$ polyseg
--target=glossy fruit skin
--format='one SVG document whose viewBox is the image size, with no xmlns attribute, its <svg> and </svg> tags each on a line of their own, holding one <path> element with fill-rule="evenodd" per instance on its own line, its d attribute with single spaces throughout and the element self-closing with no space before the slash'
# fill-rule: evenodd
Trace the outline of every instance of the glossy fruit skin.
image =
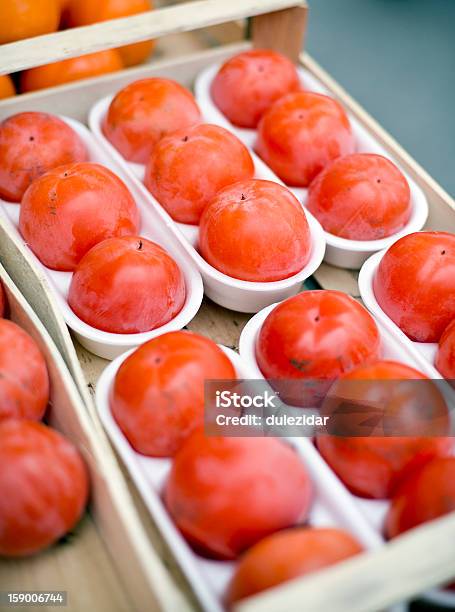
<svg viewBox="0 0 455 612">
<path fill-rule="evenodd" d="M 455 318 L 447 327 L 444 331 L 439 341 L 438 351 L 436 356 L 435 365 L 442 375 L 454 385 L 455 381 Z"/>
<path fill-rule="evenodd" d="M 242 599 L 278 585 L 294 578 L 303 577 L 340 562 L 346 559 L 363 552 L 363 548 L 356 539 L 347 532 L 333 528 L 313 528 L 309 527 L 284 530 L 269 536 L 260 541 L 247 551 L 238 563 L 228 589 L 227 599 L 229 606 Z"/>
<path fill-rule="evenodd" d="M 45 266 L 56 270 L 73 271 L 84 255 L 95 245 L 108 238 L 136 234 L 139 226 L 139 214 L 135 201 L 124 183 L 106 167 L 93 163 L 82 163 L 60 166 L 37 179 L 26 191 L 22 200 L 19 223 L 20 232 L 30 248 Z"/>
<path fill-rule="evenodd" d="M 312 497 L 312 486 L 305 467 L 291 448 L 275 438 L 256 438 L 205 437 L 203 430 L 198 430 L 190 436 L 175 456 L 164 491 L 164 499 L 171 516 L 186 539 L 200 554 L 221 559 L 232 559 L 267 535 L 305 520 L 308 513 Z"/>
<path fill-rule="evenodd" d="M 0 75 L 0 99 L 3 99 L 14 96 L 16 93 L 16 91 L 14 83 L 10 76 L 11 75 Z"/>
<path fill-rule="evenodd" d="M 204 380 L 236 379 L 235 369 L 226 355 L 212 340 L 191 332 L 177 331 L 164 334 L 145 343 L 124 361 L 118 370 L 110 400 L 111 410 L 115 420 L 135 451 L 149 456 L 164 457 L 173 456 L 192 431 L 204 424 Z"/>
<path fill-rule="evenodd" d="M 331 162 L 338 157 L 352 153 L 355 149 L 355 143 L 349 120 L 341 105 L 335 100 L 327 96 L 305 91 L 288 94 L 277 101 L 263 116 L 258 127 L 258 135 L 255 147 L 256 152 L 287 185 L 305 187 Z"/>
<path fill-rule="evenodd" d="M 261 372 L 281 394 L 281 399 L 293 405 L 312 406 L 318 405 L 324 397 L 333 381 L 342 374 L 364 363 L 371 363 L 380 357 L 380 336 L 375 322 L 367 310 L 352 298 L 342 292 L 330 290 L 303 291 L 276 306 L 266 318 L 259 333 L 256 345 L 256 359 Z"/>
<path fill-rule="evenodd" d="M 0 319 L 0 421 L 10 418 L 39 420 L 43 418 L 49 399 L 49 378 L 45 360 L 39 348 L 31 336 L 13 322 L 5 319 Z"/>
<path fill-rule="evenodd" d="M 393 538 L 424 523 L 441 517 L 455 510 L 455 457 L 446 457 L 434 459 L 412 474 L 400 487 L 393 498 L 385 522 L 385 533 L 388 538 Z"/>
<path fill-rule="evenodd" d="M 56 31 L 58 28 L 60 16 L 60 9 L 59 0 L 19 0 L 1 0 L 0 5 L 0 45 Z"/>
<path fill-rule="evenodd" d="M 381 308 L 411 340 L 422 342 L 438 342 L 444 330 L 455 317 L 455 234 L 443 232 L 418 232 L 402 237 L 389 248 L 379 264 L 373 283 L 374 294 Z"/>
<path fill-rule="evenodd" d="M 211 95 L 216 105 L 232 124 L 247 128 L 255 128 L 263 114 L 276 101 L 283 96 L 300 88 L 299 78 L 295 65 L 286 57 L 272 50 L 254 49 L 236 55 L 225 62 L 214 78 L 211 87 Z"/>
<path fill-rule="evenodd" d="M 85 145 L 73 129 L 57 117 L 46 113 L 36 112 L 24 112 L 11 116 L 0 123 L 0 197 L 11 202 L 20 202 L 25 191 L 34 180 L 55 167 L 65 164 L 76 162 L 84 162 L 89 158 Z"/>
<path fill-rule="evenodd" d="M 318 220 L 326 231 L 334 235 L 353 240 L 377 240 L 391 235 L 401 230 L 409 220 L 412 211 L 410 189 L 405 177 L 393 163 L 380 155 L 360 153 L 338 158 L 323 169 L 310 184 L 306 206 Z"/>
<path fill-rule="evenodd" d="M 23 93 L 43 89 L 60 85 L 67 83 L 118 71 L 124 69 L 124 64 L 118 51 L 114 49 L 107 50 L 94 53 L 32 68 L 25 71 L 21 74 L 20 81 L 20 88 Z"/>
<path fill-rule="evenodd" d="M 152 330 L 165 324 L 175 317 L 184 305 L 186 293 L 184 277 L 176 262 L 162 247 L 141 237 L 133 236 L 124 236 L 106 240 L 95 246 L 82 258 L 73 275 L 68 296 L 68 303 L 77 316 L 89 325 L 107 332 L 124 334 L 139 333 Z"/>
<path fill-rule="evenodd" d="M 111 103 L 103 124 L 103 130 L 106 137 L 121 154 L 129 161 L 146 164 L 155 146 L 160 139 L 175 131 L 195 124 L 200 121 L 200 112 L 192 93 L 173 80 L 161 78 L 150 78 L 134 82 L 118 92 Z"/>
<path fill-rule="evenodd" d="M 91 0 L 69 0 L 64 19 L 65 23 L 68 27 L 77 27 L 145 12 L 151 10 L 153 7 L 151 0 L 106 0 L 94 2 Z M 126 68 L 140 63 L 146 60 L 150 55 L 155 45 L 155 41 L 152 40 L 119 47 L 118 51 Z"/>
<path fill-rule="evenodd" d="M 199 241 L 199 251 L 206 261 L 220 271 L 232 277 L 248 281 L 269 282 L 287 278 L 299 272 L 309 260 L 312 246 L 310 230 L 302 206 L 290 191 L 276 182 L 253 179 L 235 183 L 218 192 L 211 202 L 203 211 L 200 222 Z"/>
<path fill-rule="evenodd" d="M 448 435 L 450 431 L 450 420 L 448 410 L 442 395 L 430 379 L 413 368 L 400 363 L 389 361 L 381 361 L 368 366 L 362 366 L 340 378 L 331 389 L 321 410 L 327 416 L 332 415 L 340 403 L 353 402 L 360 408 L 363 399 L 366 406 L 366 419 L 371 417 L 371 406 L 380 403 L 383 419 L 378 427 L 376 436 L 374 428 L 367 437 L 358 436 L 348 437 L 322 434 L 317 437 L 317 446 L 323 457 L 348 488 L 355 494 L 367 498 L 383 499 L 391 497 L 403 481 L 414 471 L 433 458 L 450 454 L 454 442 Z M 352 425 L 357 433 L 360 428 L 347 422 L 348 429 Z M 427 414 L 431 407 L 429 418 L 422 418 L 423 411 Z M 361 421 L 361 417 L 352 417 Z"/>
<path fill-rule="evenodd" d="M 62 435 L 41 423 L 11 419 L 0 423 L 0 545 L 0 556 L 13 557 L 21 557 L 34 554 L 50 546 L 74 527 L 81 517 L 87 502 L 89 485 L 87 470 L 77 449 Z"/>
<path fill-rule="evenodd" d="M 248 150 L 242 142 L 233 134 L 218 125 L 201 124 L 179 130 L 160 140 L 155 147 L 148 162 L 145 175 L 145 185 L 175 221 L 183 223 L 198 224 L 203 211 L 221 189 L 238 181 L 252 179 L 254 174 L 254 163 Z"/>
</svg>

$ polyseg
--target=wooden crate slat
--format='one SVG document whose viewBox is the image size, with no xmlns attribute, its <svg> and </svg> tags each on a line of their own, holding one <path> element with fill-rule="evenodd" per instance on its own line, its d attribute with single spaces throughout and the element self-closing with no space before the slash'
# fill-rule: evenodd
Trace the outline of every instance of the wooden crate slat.
<svg viewBox="0 0 455 612">
<path fill-rule="evenodd" d="M 257 16 L 252 21 L 252 34 L 253 46 L 257 48 L 268 48 L 282 53 L 287 56 L 293 61 L 297 62 L 300 54 L 304 45 L 304 37 L 306 29 L 308 13 L 308 6 L 297 7 Z"/>
<path fill-rule="evenodd" d="M 272 591 L 254 597 L 235 607 L 235 612 L 304 612 L 369 612 L 385 609 L 396 602 L 403 601 L 452 579 L 455 574 L 455 559 L 453 542 L 455 541 L 455 512 L 445 517 L 431 522 L 401 536 L 377 551 L 353 558 L 307 578 L 294 580 L 276 588 Z"/>
<path fill-rule="evenodd" d="M 175 33 L 189 31 L 226 22 L 300 6 L 307 6 L 303 0 L 231 0 L 221 3 L 217 0 L 196 0 L 196 1 L 151 11 L 136 15 L 54 33 L 3 45 L 0 54 L 0 74 L 16 72 L 28 68 L 127 44 Z"/>
</svg>

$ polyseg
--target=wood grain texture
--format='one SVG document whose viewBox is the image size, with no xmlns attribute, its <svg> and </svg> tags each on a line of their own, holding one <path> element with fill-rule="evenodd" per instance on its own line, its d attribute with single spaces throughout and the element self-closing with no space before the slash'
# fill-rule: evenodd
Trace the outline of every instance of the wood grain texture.
<svg viewBox="0 0 455 612">
<path fill-rule="evenodd" d="M 164 35 L 190 31 L 213 25 L 304 5 L 303 0 L 230 0 L 224 3 L 217 0 L 198 0 L 122 18 L 54 33 L 3 45 L 0 56 L 0 74 L 9 73 L 52 62 L 136 42 L 160 37 Z"/>
<path fill-rule="evenodd" d="M 321 286 L 325 289 L 331 289 L 345 292 L 355 298 L 359 298 L 360 294 L 357 281 L 358 276 L 358 272 L 334 267 L 323 262 L 318 269 L 313 275 Z"/>
<path fill-rule="evenodd" d="M 100 612 L 130 612 L 132 604 L 128 598 L 110 557 L 91 516 L 87 514 L 73 534 L 69 535 L 67 539 L 44 552 L 31 558 L 6 561 L 0 561 L 0 589 L 9 591 L 18 590 L 49 590 L 68 591 L 68 605 L 63 609 L 67 612 L 86 612 L 91 609 Z M 40 606 L 39 610 L 43 612 L 55 612 L 56 607 Z M 14 610 L 30 610 L 30 608 L 15 607 Z"/>
<path fill-rule="evenodd" d="M 269 13 L 257 16 L 252 19 L 252 38 L 254 47 L 259 48 L 273 49 L 289 57 L 292 61 L 297 62 L 300 54 L 304 45 L 304 38 L 307 24 L 308 10 L 308 6 L 302 6 Z"/>
</svg>

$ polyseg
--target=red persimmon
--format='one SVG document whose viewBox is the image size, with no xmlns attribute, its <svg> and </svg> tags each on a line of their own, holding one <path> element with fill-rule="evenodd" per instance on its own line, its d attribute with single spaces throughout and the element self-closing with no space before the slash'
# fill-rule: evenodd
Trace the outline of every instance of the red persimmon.
<svg viewBox="0 0 455 612">
<path fill-rule="evenodd" d="M 391 497 L 407 476 L 434 457 L 448 455 L 453 447 L 453 440 L 448 437 L 450 430 L 449 413 L 442 394 L 433 382 L 415 369 L 403 364 L 391 361 L 381 361 L 368 366 L 362 366 L 338 379 L 331 389 L 322 407 L 323 414 L 329 417 L 336 435 L 320 434 L 317 438 L 318 450 L 348 488 L 354 493 L 363 497 L 384 499 Z M 355 407 L 352 415 L 337 417 L 337 410 L 350 405 Z M 367 437 L 360 435 L 366 428 L 368 433 Z M 340 434 L 340 430 L 348 433 L 347 438 Z M 371 422 L 377 418 L 377 427 Z"/>
<path fill-rule="evenodd" d="M 287 185 L 307 187 L 320 171 L 336 158 L 354 152 L 355 144 L 349 120 L 341 105 L 335 100 L 325 95 L 304 91 L 289 94 L 277 101 L 263 116 L 258 127 L 258 136 L 255 148 L 259 155 Z"/>
<path fill-rule="evenodd" d="M 402 237 L 387 250 L 378 267 L 373 282 L 374 294 L 382 309 L 411 340 L 422 342 L 438 342 L 444 330 L 455 317 L 455 234 L 443 232 L 418 232 Z"/>
<path fill-rule="evenodd" d="M 60 434 L 40 423 L 30 421 L 9 419 L 0 423 L 0 555 L 11 557 L 21 557 L 36 553 L 50 546 L 75 526 L 84 511 L 88 495 L 88 477 L 86 468 L 80 455 L 74 446 Z"/>
<path fill-rule="evenodd" d="M 11 418 L 39 420 L 44 416 L 49 399 L 49 381 L 47 368 L 45 360 L 39 348 L 30 335 L 13 322 L 5 319 L 0 319 L 0 421 Z"/>
<path fill-rule="evenodd" d="M 153 456 L 173 456 L 192 431 L 203 424 L 204 416 L 204 380 L 236 379 L 235 368 L 223 351 L 211 340 L 200 335 L 185 331 L 177 331 L 164 334 L 149 341 L 140 347 L 124 361 L 117 373 L 110 401 L 113 416 L 122 431 L 134 449 L 140 453 Z"/>
<path fill-rule="evenodd" d="M 117 236 L 136 234 L 139 226 L 139 213 L 134 200 L 126 186 L 115 174 L 105 167 L 94 163 L 83 163 L 61 166 L 40 177 L 28 188 L 23 198 L 20 213 L 19 227 L 22 235 L 32 250 L 44 265 L 55 270 L 72 271 L 89 249 L 105 239 Z"/>
<path fill-rule="evenodd" d="M 159 245 L 140 237 L 124 236 L 103 241 L 91 249 L 83 258 L 75 270 L 72 278 L 68 296 L 68 303 L 78 317 L 92 327 L 108 332 L 125 334 L 149 331 L 163 325 L 175 317 L 180 311 L 185 301 L 186 289 L 183 275 L 174 259 Z"/>
<path fill-rule="evenodd" d="M 208 124 L 201 124 L 179 130 L 160 140 L 154 148 L 145 172 L 145 185 L 176 222 L 198 224 L 203 210 L 221 189 L 237 181 L 251 179 L 254 174 L 254 166 L 251 156 L 243 143 L 233 134 L 221 127 Z"/>
<path fill-rule="evenodd" d="M 323 169 L 311 183 L 308 194 L 307 207 L 320 222 L 325 230 L 334 235 L 353 240 L 377 240 L 391 235 L 402 229 L 408 221 L 411 215 L 410 189 L 405 177 L 393 163 L 380 155 L 359 153 L 345 156 L 337 159 Z"/>
<path fill-rule="evenodd" d="M 351 297 L 339 291 L 325 290 L 303 292 L 277 305 L 266 318 L 259 333 L 256 345 L 256 357 L 258 365 L 263 374 L 281 394 L 282 399 L 292 404 L 310 406 L 320 403 L 334 379 L 359 365 L 377 360 L 380 355 L 380 338 L 378 328 L 368 311 Z"/>
<path fill-rule="evenodd" d="M 363 548 L 355 538 L 348 533 L 338 529 L 328 528 L 297 528 L 278 532 L 261 540 L 245 553 L 236 568 L 228 589 L 227 599 L 230 604 L 295 578 L 302 577 L 333 565 L 362 552 Z"/>
<path fill-rule="evenodd" d="M 454 384 L 455 382 L 455 318 L 447 327 L 444 331 L 439 341 L 438 351 L 436 356 L 435 365 L 436 367 L 445 378 L 449 380 Z"/>
<path fill-rule="evenodd" d="M 83 162 L 89 158 L 84 144 L 76 132 L 68 125 L 57 117 L 49 114 L 37 112 L 25 112 L 11 116 L 0 123 L 0 197 L 10 202 L 20 202 L 28 186 L 37 178 L 48 171 L 60 165 L 77 162 Z"/>
<path fill-rule="evenodd" d="M 434 459 L 412 474 L 400 487 L 393 498 L 385 522 L 386 537 L 392 538 L 424 523 L 436 519 L 449 513 L 455 511 L 455 457 L 446 457 Z"/>
<path fill-rule="evenodd" d="M 254 128 L 266 110 L 277 100 L 286 94 L 299 89 L 299 80 L 296 68 L 290 60 L 281 54 L 272 50 L 254 49 L 236 55 L 225 62 L 216 75 L 211 85 L 211 95 L 216 105 L 233 124 L 248 128 Z"/>
<path fill-rule="evenodd" d="M 163 137 L 179 129 L 191 126 L 200 121 L 200 111 L 191 92 L 172 80 L 161 78 L 150 78 L 134 82 L 122 89 L 114 98 L 111 103 L 103 124 L 103 130 L 107 138 L 113 145 L 127 160 L 143 164 L 147 163 L 155 145 Z"/>
<path fill-rule="evenodd" d="M 268 282 L 287 278 L 299 272 L 308 261 L 311 251 L 311 235 L 303 208 L 291 192 L 286 188 L 274 182 L 254 179 L 235 183 L 221 190 L 203 212 L 200 223 L 199 240 L 199 249 L 202 256 L 215 268 L 232 277 L 248 281 Z"/>
<path fill-rule="evenodd" d="M 223 559 L 232 559 L 264 537 L 280 529 L 285 528 L 305 519 L 309 510 L 312 494 L 312 486 L 306 470 L 294 450 L 284 443 L 274 438 L 252 438 L 206 437 L 201 429 L 189 437 L 175 456 L 164 492 L 165 503 L 176 524 L 190 544 L 205 555 Z"/>
</svg>

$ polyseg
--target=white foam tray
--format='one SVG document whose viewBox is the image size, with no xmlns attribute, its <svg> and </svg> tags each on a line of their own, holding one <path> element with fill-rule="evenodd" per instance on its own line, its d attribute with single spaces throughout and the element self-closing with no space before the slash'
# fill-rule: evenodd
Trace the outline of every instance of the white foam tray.
<svg viewBox="0 0 455 612">
<path fill-rule="evenodd" d="M 89 125 L 93 133 L 106 152 L 122 169 L 136 185 L 142 196 L 164 221 L 173 228 L 175 234 L 202 275 L 206 295 L 218 304 L 239 312 L 256 312 L 271 303 L 282 300 L 298 292 L 303 282 L 316 271 L 324 258 L 325 242 L 324 233 L 320 224 L 307 210 L 305 212 L 310 228 L 312 243 L 311 256 L 304 268 L 296 274 L 286 279 L 272 282 L 253 282 L 236 279 L 220 272 L 203 259 L 196 249 L 198 241 L 198 226 L 174 222 L 169 215 L 143 184 L 145 169 L 144 165 L 126 161 L 104 136 L 101 126 L 113 96 L 108 96 L 98 101 L 93 107 L 89 115 Z M 253 153 L 256 178 L 271 180 L 281 183 L 266 165 Z"/>
<path fill-rule="evenodd" d="M 385 250 L 371 256 L 363 265 L 360 272 L 358 282 L 361 297 L 365 305 L 378 321 L 392 333 L 399 342 L 405 346 L 408 351 L 412 352 L 415 359 L 418 364 L 420 369 L 426 373 L 430 378 L 437 379 L 444 378 L 434 366 L 438 345 L 437 343 L 414 342 L 396 325 L 382 309 L 376 299 L 373 288 L 373 281 L 380 262 L 386 251 Z"/>
<path fill-rule="evenodd" d="M 78 121 L 64 117 L 60 117 L 76 131 L 86 145 L 90 161 L 99 163 L 107 167 L 120 177 L 129 189 L 135 200 L 141 215 L 140 235 L 162 245 L 176 261 L 184 276 L 186 288 L 186 298 L 182 310 L 170 321 L 164 325 L 149 332 L 133 334 L 116 334 L 99 330 L 83 322 L 71 309 L 67 301 L 67 297 L 73 272 L 54 271 L 43 265 L 29 248 L 30 257 L 43 272 L 55 296 L 66 322 L 79 342 L 91 352 L 107 359 L 112 359 L 130 348 L 137 346 L 158 335 L 168 331 L 182 329 L 196 314 L 203 299 L 203 286 L 200 274 L 164 220 L 151 208 L 136 185 L 104 151 L 88 129 Z M 24 242 L 18 230 L 20 204 L 10 203 L 0 199 L 0 214 L 9 222 L 11 231 L 20 241 Z"/>
<path fill-rule="evenodd" d="M 392 329 L 379 318 L 375 318 L 381 337 L 381 350 L 383 359 L 396 360 L 420 371 L 431 378 L 435 378 L 432 374 L 432 366 L 420 360 L 418 351 L 401 342 L 401 338 L 396 335 Z M 267 316 L 277 304 L 274 304 L 264 309 L 249 320 L 242 332 L 239 343 L 239 350 L 242 359 L 251 372 L 253 378 L 264 378 L 256 360 L 255 349 L 257 339 L 262 326 Z M 390 505 L 387 500 L 370 500 L 359 497 L 347 492 L 351 499 L 374 531 L 381 537 L 383 521 Z M 436 589 L 425 593 L 424 598 L 435 603 L 455 608 L 455 592 Z M 443 393 L 446 401 L 453 409 L 454 403 L 454 396 L 453 391 L 448 384 L 438 387 Z M 454 411 L 452 410 L 452 420 L 454 420 Z M 325 463 L 321 456 L 321 460 Z"/>
<path fill-rule="evenodd" d="M 428 204 L 422 191 L 412 179 L 400 168 L 410 185 L 412 211 L 410 219 L 403 229 L 389 237 L 377 240 L 364 241 L 344 239 L 324 231 L 327 246 L 324 260 L 337 267 L 352 269 L 359 269 L 365 260 L 373 253 L 388 247 L 401 236 L 422 229 L 428 216 Z M 255 129 L 240 128 L 232 124 L 215 105 L 210 94 L 211 83 L 222 64 L 217 64 L 204 69 L 200 74 L 195 83 L 195 92 L 197 101 L 203 111 L 205 120 L 230 129 L 236 135 L 253 151 L 257 133 Z M 354 116 L 348 113 L 349 118 L 356 141 L 356 151 L 380 154 L 390 159 L 396 163 L 382 146 L 371 135 Z M 303 87 L 307 90 L 329 95 L 329 91 L 306 69 L 299 67 L 298 71 Z M 305 206 L 308 190 L 304 188 L 288 187 Z"/>
<path fill-rule="evenodd" d="M 181 569 L 187 578 L 203 609 L 207 612 L 221 612 L 223 608 L 222 599 L 235 567 L 235 562 L 210 560 L 195 553 L 185 541 L 171 519 L 162 501 L 161 494 L 163 486 L 171 466 L 171 459 L 146 457 L 134 451 L 122 433 L 111 414 L 109 403 L 110 392 L 119 367 L 132 351 L 114 360 L 104 371 L 97 384 L 96 397 L 97 409 L 102 422 L 112 442 L 140 493 L 148 510 L 168 544 Z M 356 501 L 323 460 L 309 438 L 290 438 L 282 440 L 293 445 L 308 470 L 315 489 L 315 496 L 309 519 L 310 524 L 314 526 L 334 526 L 345 529 L 355 536 L 367 550 L 373 550 L 383 545 L 381 536 L 366 517 Z M 239 378 L 249 379 L 257 377 L 250 364 L 231 349 L 221 346 L 226 355 L 231 359 Z M 394 612 L 405 609 L 402 605 L 394 607 Z"/>
</svg>

